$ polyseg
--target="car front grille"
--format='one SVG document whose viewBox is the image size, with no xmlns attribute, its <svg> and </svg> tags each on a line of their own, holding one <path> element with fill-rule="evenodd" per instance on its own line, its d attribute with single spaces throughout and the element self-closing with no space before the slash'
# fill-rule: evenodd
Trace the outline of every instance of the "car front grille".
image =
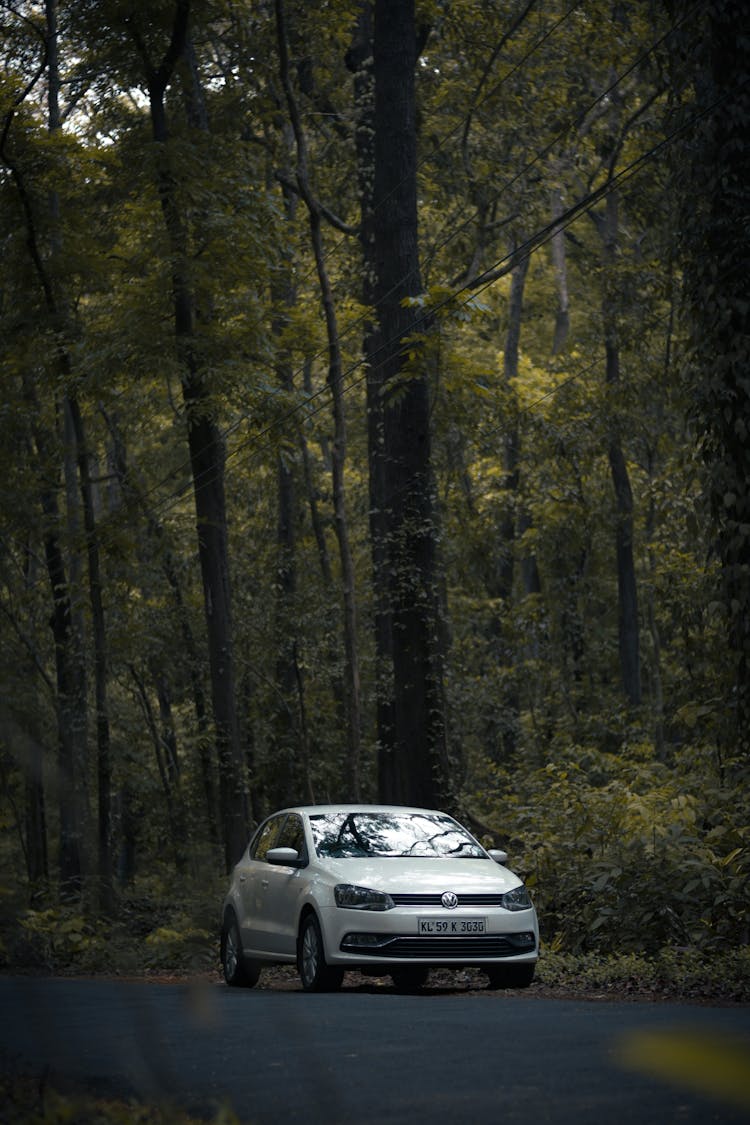
<svg viewBox="0 0 750 1125">
<path fill-rule="evenodd" d="M 428 894 L 391 894 L 395 906 L 442 907 L 442 892 Z M 473 894 L 461 893 L 458 896 L 458 907 L 500 907 L 502 903 L 502 895 L 498 893 L 488 894 L 477 893 Z"/>
<path fill-rule="evenodd" d="M 375 945 L 362 946 L 347 943 L 346 937 L 341 944 L 341 952 L 352 952 L 372 958 L 404 958 L 427 959 L 437 962 L 455 960 L 460 960 L 464 962 L 517 955 L 534 951 L 536 945 L 532 934 L 523 934 L 442 936 L 397 935 L 383 939 Z"/>
</svg>

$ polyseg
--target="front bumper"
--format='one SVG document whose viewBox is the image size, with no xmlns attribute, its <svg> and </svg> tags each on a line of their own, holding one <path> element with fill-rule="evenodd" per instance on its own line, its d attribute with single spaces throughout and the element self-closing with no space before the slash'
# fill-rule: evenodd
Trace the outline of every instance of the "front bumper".
<svg viewBox="0 0 750 1125">
<path fill-rule="evenodd" d="M 343 937 L 340 947 L 340 953 L 363 955 L 391 960 L 427 961 L 434 964 L 446 964 L 459 962 L 463 964 L 480 964 L 489 960 L 517 958 L 521 955 L 537 954 L 536 938 L 532 930 L 504 935 L 477 935 L 456 937 L 403 934 L 387 936 L 370 934 L 362 931 L 355 931 Z"/>
<path fill-rule="evenodd" d="M 513 962 L 534 962 L 538 959 L 539 937 L 536 914 L 533 909 L 515 912 L 498 909 L 485 909 L 481 915 L 484 920 L 484 932 L 451 936 L 443 934 L 423 935 L 419 933 L 419 920 L 426 912 L 401 908 L 382 912 L 331 908 L 323 911 L 321 921 L 326 952 L 326 960 L 329 964 L 356 967 L 367 963 L 388 964 L 425 964 L 433 966 L 477 966 Z M 451 913 L 452 918 L 477 917 L 477 911 Z"/>
</svg>

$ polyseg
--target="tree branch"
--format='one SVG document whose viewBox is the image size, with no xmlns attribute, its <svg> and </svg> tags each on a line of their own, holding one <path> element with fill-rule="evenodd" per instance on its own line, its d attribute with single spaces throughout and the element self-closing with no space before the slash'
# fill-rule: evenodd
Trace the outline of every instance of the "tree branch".
<svg viewBox="0 0 750 1125">
<path fill-rule="evenodd" d="M 348 224 L 337 216 L 318 200 L 316 200 L 317 209 L 321 217 L 325 219 L 333 228 L 349 236 L 359 237 L 359 224 L 354 225 Z M 299 196 L 302 196 L 298 182 L 282 172 L 277 170 L 274 174 L 276 179 L 283 187 Z"/>
</svg>

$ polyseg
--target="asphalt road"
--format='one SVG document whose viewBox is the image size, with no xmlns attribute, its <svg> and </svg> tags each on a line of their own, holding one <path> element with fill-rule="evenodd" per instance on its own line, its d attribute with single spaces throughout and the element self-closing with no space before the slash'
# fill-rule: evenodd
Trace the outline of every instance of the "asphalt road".
<svg viewBox="0 0 750 1125">
<path fill-rule="evenodd" d="M 737 1125 L 750 1122 L 750 1101 L 733 1103 L 727 1096 L 730 1080 L 719 1073 L 726 1053 L 750 1060 L 750 1009 L 664 1004 L 552 1000 L 516 993 L 471 994 L 441 991 L 406 997 L 386 988 L 352 989 L 321 996 L 286 990 L 231 990 L 219 984 L 185 985 L 0 977 L 0 1068 L 19 1073 L 48 1073 L 100 1093 L 166 1100 L 208 1116 L 227 1103 L 247 1123 L 304 1122 L 308 1125 L 379 1122 L 461 1125 L 478 1122 L 596 1125 L 670 1125 L 674 1123 Z M 692 1044 L 695 1072 L 674 1083 L 649 1073 L 648 1054 L 676 1042 Z"/>
</svg>

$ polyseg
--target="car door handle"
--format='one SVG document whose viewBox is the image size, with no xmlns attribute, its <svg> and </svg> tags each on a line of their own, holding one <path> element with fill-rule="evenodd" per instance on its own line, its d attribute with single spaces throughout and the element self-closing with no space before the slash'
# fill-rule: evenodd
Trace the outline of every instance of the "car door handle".
<svg viewBox="0 0 750 1125">
<path fill-rule="evenodd" d="M 261 884 L 264 889 L 269 887 L 269 880 L 267 879 L 263 879 L 262 881 L 261 879 Z"/>
<path fill-rule="evenodd" d="M 246 880 L 246 876 L 241 874 L 239 877 L 239 881 L 241 882 L 245 882 Z"/>
</svg>

